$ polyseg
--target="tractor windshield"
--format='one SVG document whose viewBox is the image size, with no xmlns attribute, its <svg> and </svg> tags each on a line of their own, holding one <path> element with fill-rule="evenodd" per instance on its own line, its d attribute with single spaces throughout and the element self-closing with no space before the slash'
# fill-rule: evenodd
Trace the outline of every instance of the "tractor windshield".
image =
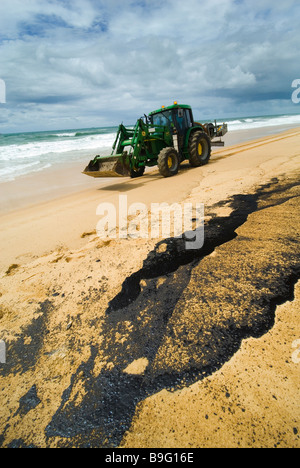
<svg viewBox="0 0 300 468">
<path fill-rule="evenodd" d="M 170 127 L 172 123 L 172 111 L 165 111 L 152 115 L 152 117 L 153 125 L 157 125 L 166 126 Z"/>
</svg>

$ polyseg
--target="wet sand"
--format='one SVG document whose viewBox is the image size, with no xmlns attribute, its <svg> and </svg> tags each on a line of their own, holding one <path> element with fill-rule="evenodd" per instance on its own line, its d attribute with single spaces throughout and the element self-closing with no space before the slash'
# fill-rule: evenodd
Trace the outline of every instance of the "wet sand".
<svg viewBox="0 0 300 468">
<path fill-rule="evenodd" d="M 208 166 L 191 169 L 185 163 L 177 177 L 163 180 L 155 169 L 139 179 L 102 186 L 96 183 L 89 189 L 2 214 L 0 233 L 2 250 L 0 262 L 0 338 L 7 344 L 7 363 L 0 365 L 0 382 L 2 406 L 0 410 L 0 446 L 7 447 L 300 447 L 299 366 L 296 342 L 300 338 L 299 311 L 299 208 L 300 128 L 286 132 L 216 149 Z M 96 236 L 96 207 L 103 201 L 118 204 L 119 193 L 128 195 L 128 203 L 142 202 L 149 206 L 154 202 L 201 202 L 205 204 L 205 245 L 188 255 L 178 239 L 119 239 L 104 241 Z"/>
</svg>

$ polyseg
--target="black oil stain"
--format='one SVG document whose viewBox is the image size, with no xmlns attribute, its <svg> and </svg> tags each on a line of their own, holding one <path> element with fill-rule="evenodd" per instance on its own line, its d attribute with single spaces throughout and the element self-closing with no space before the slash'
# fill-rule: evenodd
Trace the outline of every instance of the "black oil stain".
<svg viewBox="0 0 300 468">
<path fill-rule="evenodd" d="M 90 360 L 82 363 L 72 377 L 70 387 L 63 393 L 60 407 L 45 430 L 48 438 L 61 437 L 61 446 L 84 447 L 118 447 L 125 433 L 129 429 L 138 404 L 146 398 L 164 388 L 173 391 L 200 380 L 220 368 L 240 347 L 242 340 L 250 336 L 259 337 L 268 331 L 274 323 L 274 311 L 279 304 L 292 299 L 294 286 L 299 277 L 299 260 L 287 265 L 283 272 L 279 271 L 271 287 L 274 292 L 272 297 L 261 295 L 256 306 L 263 309 L 262 320 L 250 326 L 239 327 L 229 322 L 221 327 L 215 326 L 211 333 L 213 337 L 204 346 L 208 348 L 211 358 L 208 365 L 202 365 L 191 358 L 189 367 L 177 373 L 176 368 L 157 369 L 152 365 L 166 333 L 167 327 L 175 308 L 190 280 L 193 269 L 217 247 L 237 237 L 236 229 L 247 221 L 248 216 L 256 211 L 283 203 L 294 196 L 287 192 L 296 185 L 294 180 L 285 183 L 274 180 L 269 184 L 260 187 L 256 193 L 248 195 L 235 195 L 231 200 L 232 214 L 227 217 L 216 217 L 210 220 L 206 227 L 204 247 L 195 251 L 187 251 L 184 247 L 184 239 L 168 239 L 158 244 L 145 260 L 142 269 L 125 280 L 121 292 L 110 302 L 101 334 L 104 338 L 100 349 L 92 346 Z M 129 375 L 123 371 L 130 363 L 142 357 L 148 359 L 149 365 L 143 375 Z M 103 369 L 97 377 L 94 373 L 95 360 L 100 352 L 111 365 Z M 84 397 L 79 405 L 70 398 L 79 381 L 84 385 Z M 197 342 L 189 341 L 189 337 L 182 334 L 182 345 L 191 346 L 195 355 L 199 352 Z M 162 243 L 167 245 L 165 252 L 159 254 L 159 248 Z M 158 287 L 157 278 L 163 278 L 163 283 Z M 218 204 L 220 206 L 230 204 L 227 200 Z M 127 330 L 128 322 L 132 328 Z M 126 339 L 120 340 L 120 335 Z"/>
<path fill-rule="evenodd" d="M 26 372 L 30 369 L 34 368 L 39 357 L 40 352 L 43 347 L 45 337 L 48 333 L 46 325 L 49 315 L 53 309 L 53 304 L 48 300 L 40 303 L 36 311 L 37 318 L 36 318 L 26 327 L 22 331 L 17 337 L 16 341 L 7 344 L 7 361 L 5 366 L 0 367 L 0 375 L 5 376 L 18 373 L 21 374 Z M 25 338 L 29 338 L 30 336 L 31 340 L 29 344 L 25 344 Z"/>
<path fill-rule="evenodd" d="M 16 414 L 23 416 L 30 412 L 30 411 L 38 406 L 41 402 L 39 398 L 37 393 L 37 389 L 36 385 L 33 385 L 29 391 L 22 397 L 20 398 L 19 403 L 19 409 L 18 409 Z"/>
<path fill-rule="evenodd" d="M 46 325 L 50 314 L 53 309 L 53 304 L 47 300 L 40 303 L 36 311 L 37 317 L 26 327 L 22 331 L 14 342 L 8 343 L 7 348 L 7 357 L 6 364 L 0 367 L 0 374 L 3 378 L 9 375 L 24 374 L 29 370 L 34 369 L 39 358 L 43 347 L 45 338 L 48 333 Z M 16 413 L 22 416 L 26 415 L 29 411 L 35 408 L 40 402 L 37 393 L 37 389 L 34 384 L 31 389 L 19 400 L 19 408 Z M 8 448 L 34 448 L 33 444 L 28 446 L 20 439 L 9 443 Z M 0 446 L 1 448 L 5 440 L 5 435 L 9 427 L 9 422 L 0 435 Z M 31 337 L 30 344 L 25 344 L 25 338 Z"/>
<path fill-rule="evenodd" d="M 40 448 L 32 444 L 27 445 L 22 439 L 15 439 L 9 444 L 8 444 L 7 448 L 10 449 L 14 448 L 18 449 L 22 449 L 27 448 L 27 449 L 31 448 Z"/>
</svg>

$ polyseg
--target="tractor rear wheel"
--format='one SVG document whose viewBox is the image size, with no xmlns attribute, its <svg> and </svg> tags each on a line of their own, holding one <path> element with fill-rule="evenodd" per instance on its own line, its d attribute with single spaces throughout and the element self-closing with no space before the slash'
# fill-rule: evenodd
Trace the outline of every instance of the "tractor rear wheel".
<svg viewBox="0 0 300 468">
<path fill-rule="evenodd" d="M 189 153 L 190 155 L 189 160 L 192 167 L 198 167 L 207 164 L 210 158 L 211 154 L 211 143 L 210 139 L 206 133 L 197 131 L 191 135 L 189 145 Z"/>
<path fill-rule="evenodd" d="M 177 174 L 179 169 L 179 157 L 178 153 L 174 148 L 170 147 L 166 148 L 165 148 L 159 153 L 158 160 L 158 166 L 160 173 L 163 177 L 170 177 Z"/>
</svg>

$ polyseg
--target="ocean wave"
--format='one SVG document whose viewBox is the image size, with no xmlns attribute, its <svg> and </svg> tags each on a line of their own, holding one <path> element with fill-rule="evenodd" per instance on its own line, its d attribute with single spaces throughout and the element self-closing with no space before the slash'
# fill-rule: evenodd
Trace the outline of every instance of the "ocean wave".
<svg viewBox="0 0 300 468">
<path fill-rule="evenodd" d="M 244 118 L 229 120 L 227 121 L 228 125 L 229 131 L 241 130 L 245 130 L 255 128 L 270 127 L 275 126 L 294 125 L 298 126 L 300 123 L 300 115 L 294 115 L 272 116 L 253 117 L 251 118 Z"/>
<path fill-rule="evenodd" d="M 0 161 L 23 160 L 48 156 L 51 157 L 51 153 L 57 155 L 72 152 L 86 150 L 96 151 L 100 152 L 112 147 L 116 135 L 111 133 L 112 134 L 94 134 L 78 139 L 73 138 L 65 139 L 61 139 L 54 141 L 49 140 L 7 145 L 0 146 Z"/>
<path fill-rule="evenodd" d="M 43 164 L 41 161 L 36 161 L 31 163 L 25 164 L 18 164 L 14 166 L 7 166 L 0 169 L 0 182 L 8 181 L 12 181 L 21 176 L 27 175 L 34 172 L 39 172 L 51 167 L 50 163 Z"/>
<path fill-rule="evenodd" d="M 76 132 L 71 132 L 73 133 L 57 133 L 53 134 L 53 136 L 58 137 L 75 137 L 77 135 Z"/>
<path fill-rule="evenodd" d="M 105 133 L 99 133 L 99 131 L 95 131 L 97 130 L 93 131 L 80 131 L 75 133 L 75 137 L 85 137 L 95 135 L 102 135 L 104 134 L 105 136 Z"/>
</svg>

